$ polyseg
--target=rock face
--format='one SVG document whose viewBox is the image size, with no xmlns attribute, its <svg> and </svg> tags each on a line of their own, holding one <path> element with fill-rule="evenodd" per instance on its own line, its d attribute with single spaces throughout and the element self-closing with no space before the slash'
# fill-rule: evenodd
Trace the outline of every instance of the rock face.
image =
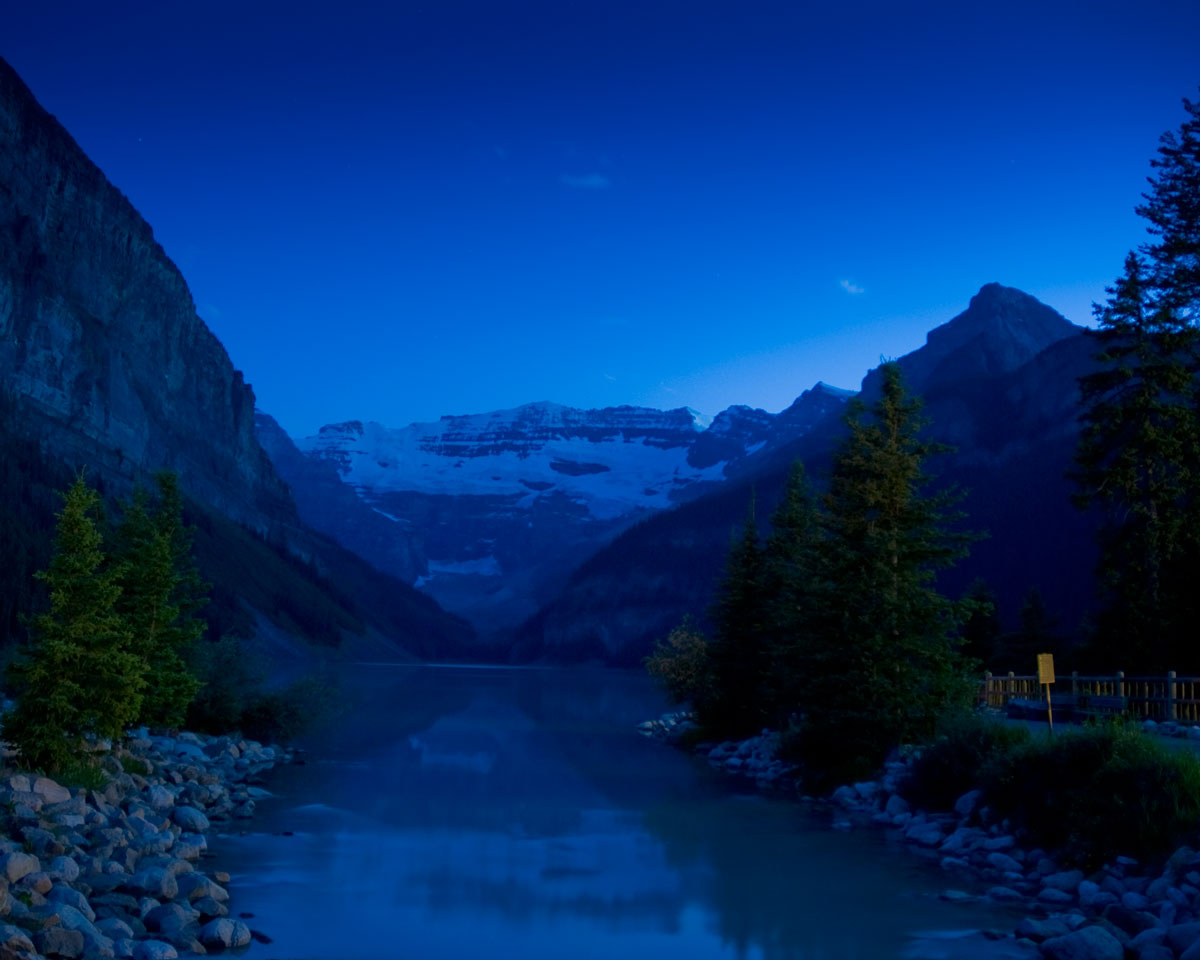
<svg viewBox="0 0 1200 960">
<path fill-rule="evenodd" d="M 587 556 L 638 521 L 717 486 L 757 452 L 803 434 L 833 409 L 840 409 L 851 393 L 819 384 L 780 416 L 747 407 L 731 407 L 709 422 L 686 408 L 664 411 L 633 407 L 580 410 L 545 402 L 474 416 L 455 416 L 399 429 L 355 421 L 331 425 L 294 446 L 270 419 L 259 416 L 259 437 L 294 492 L 303 519 L 386 571 L 412 580 L 450 610 L 466 615 L 484 630 L 515 625 L 562 588 L 569 572 Z"/>
<path fill-rule="evenodd" d="M 84 464 L 120 490 L 150 469 L 173 469 L 188 492 L 263 534 L 292 514 L 288 493 L 255 438 L 253 427 L 254 393 L 233 366 L 223 346 L 198 317 L 185 280 L 155 240 L 152 229 L 55 120 L 43 110 L 11 67 L 0 59 L 0 256 L 0 377 L 8 390 L 20 396 L 27 416 L 36 419 L 44 444 L 61 459 Z"/>
<path fill-rule="evenodd" d="M 454 648 L 472 633 L 463 622 L 446 616 L 432 601 L 378 571 L 303 525 L 289 491 L 254 434 L 254 395 L 220 343 L 199 318 L 184 279 L 155 240 L 151 228 L 52 116 L 45 112 L 8 64 L 0 59 L 0 455 L 21 464 L 19 490 L 11 479 L 0 512 L 19 512 L 32 541 L 52 528 L 50 488 L 60 489 L 80 467 L 108 499 L 125 495 L 159 469 L 175 471 L 191 512 L 204 515 L 196 545 L 202 574 L 235 603 L 253 607 L 248 623 L 260 616 L 289 632 L 303 631 L 310 640 L 337 645 L 347 633 L 384 638 L 382 648 Z M 0 596 L 8 593 L 45 559 L 32 548 L 0 583 Z M 16 621 L 12 604 L 0 603 L 0 641 Z M 281 596 L 306 609 L 281 614 Z"/>
<path fill-rule="evenodd" d="M 1078 430 L 1077 377 L 1091 368 L 1094 346 L 1083 332 L 1034 297 L 991 283 L 972 299 L 970 308 L 930 334 L 928 344 L 898 361 L 912 387 L 923 396 L 930 437 L 956 446 L 956 453 L 929 462 L 930 472 L 969 491 L 963 506 L 972 529 L 990 531 L 990 538 L 974 546 L 968 560 L 939 578 L 939 585 L 954 596 L 978 575 L 997 592 L 1002 620 L 1013 626 L 1028 586 L 1037 583 L 1059 623 L 1074 624 L 1087 612 L 1092 594 L 1093 520 L 1072 507 L 1067 479 Z M 741 523 L 753 494 L 762 526 L 781 494 L 791 461 L 799 458 L 819 485 L 845 430 L 835 409 L 799 436 L 761 449 L 740 462 L 720 488 L 627 531 L 577 569 L 560 595 L 520 627 L 514 648 L 518 656 L 559 658 L 600 657 L 612 663 L 635 664 L 688 613 L 703 618 L 721 572 L 731 530 Z M 862 383 L 867 400 L 878 387 L 878 372 L 871 372 Z"/>
</svg>

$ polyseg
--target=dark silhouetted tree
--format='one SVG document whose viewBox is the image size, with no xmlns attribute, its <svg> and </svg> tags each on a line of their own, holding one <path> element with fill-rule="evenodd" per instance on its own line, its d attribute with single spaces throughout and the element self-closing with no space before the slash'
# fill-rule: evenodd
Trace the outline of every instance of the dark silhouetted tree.
<svg viewBox="0 0 1200 960">
<path fill-rule="evenodd" d="M 25 766 L 53 771 L 84 756 L 86 735 L 113 738 L 120 737 L 141 708 L 144 664 L 132 650 L 129 629 L 114 607 L 120 594 L 115 571 L 104 569 L 100 535 L 95 516 L 99 499 L 80 474 L 66 494 L 58 519 L 54 550 L 48 568 L 35 575 L 48 586 L 50 609 L 32 619 L 32 645 L 12 669 L 19 694 L 17 704 L 3 722 L 3 736 L 17 748 Z"/>
<path fill-rule="evenodd" d="M 845 775 L 864 775 L 875 769 L 892 746 L 930 737 L 940 716 L 970 695 L 956 641 L 965 610 L 936 591 L 935 574 L 964 556 L 974 536 L 952 529 L 962 516 L 952 509 L 960 497 L 952 492 L 931 493 L 923 465 L 928 457 L 947 448 L 921 439 L 921 402 L 907 393 L 897 364 L 882 366 L 882 394 L 866 420 L 862 404 L 854 403 L 846 416 L 849 434 L 835 456 L 825 507 L 824 569 L 829 583 L 828 606 L 814 646 L 812 675 L 805 685 L 806 718 L 801 746 L 817 764 Z"/>
</svg>

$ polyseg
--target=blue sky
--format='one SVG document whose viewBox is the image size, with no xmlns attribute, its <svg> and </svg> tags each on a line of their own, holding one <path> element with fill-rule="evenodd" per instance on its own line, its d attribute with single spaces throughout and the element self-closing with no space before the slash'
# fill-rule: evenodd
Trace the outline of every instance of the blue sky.
<svg viewBox="0 0 1200 960">
<path fill-rule="evenodd" d="M 915 348 L 989 280 L 1023 288 L 1081 323 L 1144 230 L 1134 212 L 1159 135 L 1183 121 L 1180 100 L 1200 86 L 1200 3 L 1020 3 L 492 2 L 77 2 L 8 9 L 0 52 L 146 218 L 189 282 L 201 313 L 256 389 L 260 405 L 298 436 L 329 422 L 359 417 L 395 425 L 549 399 L 573 405 L 688 405 L 710 414 L 737 402 L 778 410 L 817 379 L 854 387 L 869 366 Z"/>
</svg>

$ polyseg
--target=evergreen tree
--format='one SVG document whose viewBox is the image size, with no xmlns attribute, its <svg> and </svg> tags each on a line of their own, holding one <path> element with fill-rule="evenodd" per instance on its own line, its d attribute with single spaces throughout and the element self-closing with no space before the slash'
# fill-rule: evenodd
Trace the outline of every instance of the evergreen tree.
<svg viewBox="0 0 1200 960">
<path fill-rule="evenodd" d="M 1197 548 L 1195 513 L 1200 482 L 1200 424 L 1197 419 L 1194 373 L 1198 349 L 1197 328 L 1182 320 L 1173 297 L 1157 297 L 1148 291 L 1141 259 L 1130 253 L 1122 276 L 1109 290 L 1109 302 L 1096 309 L 1099 327 L 1092 335 L 1099 346 L 1097 370 L 1079 379 L 1084 410 L 1074 476 L 1081 488 L 1076 501 L 1082 506 L 1100 506 L 1106 519 L 1101 535 L 1100 576 L 1104 610 L 1097 628 L 1097 657 L 1113 668 L 1118 661 L 1130 669 L 1166 669 L 1185 648 L 1193 621 L 1190 574 Z"/>
<path fill-rule="evenodd" d="M 746 733 L 760 729 L 766 717 L 764 675 L 767 668 L 764 639 L 763 558 L 752 499 L 741 535 L 733 537 L 725 570 L 710 616 L 715 631 L 710 646 L 710 661 L 714 679 L 714 693 L 710 703 L 697 705 L 701 720 L 705 725 L 729 734 Z"/>
<path fill-rule="evenodd" d="M 814 673 L 806 686 L 802 748 L 815 766 L 861 776 L 876 768 L 893 745 L 930 737 L 941 714 L 970 695 L 955 639 L 965 611 L 936 592 L 935 573 L 962 558 L 974 536 L 949 529 L 962 516 L 950 510 L 960 497 L 951 493 L 930 494 L 925 490 L 930 480 L 922 468 L 927 457 L 946 448 L 921 439 L 920 401 L 908 395 L 897 364 L 882 366 L 882 395 L 864 422 L 862 404 L 854 403 L 846 415 L 849 434 L 836 455 L 825 501 L 823 563 L 830 590 L 811 658 Z"/>
<path fill-rule="evenodd" d="M 966 619 L 962 627 L 963 654 L 978 661 L 985 667 L 994 668 L 996 664 L 997 650 L 997 639 L 1000 633 L 1000 626 L 997 608 L 997 596 L 984 579 L 976 578 L 967 588 L 962 599 L 966 614 Z"/>
<path fill-rule="evenodd" d="M 49 589 L 50 609 L 32 620 L 32 643 L 25 657 L 12 668 L 20 692 L 17 704 L 3 722 L 4 737 L 18 749 L 25 767 L 55 770 L 83 756 L 85 735 L 118 738 L 138 713 L 144 684 L 142 662 L 130 649 L 130 633 L 114 606 L 120 594 L 115 571 L 104 570 L 101 538 L 94 515 L 99 499 L 80 474 L 65 496 L 58 520 L 54 551 L 48 568 L 35 574 Z"/>
<path fill-rule="evenodd" d="M 179 568 L 191 569 L 190 544 L 181 537 L 177 488 L 173 484 L 173 475 L 160 475 L 159 485 L 164 494 L 152 515 L 147 509 L 147 495 L 139 489 L 125 508 L 123 520 L 117 531 L 119 565 L 118 578 L 123 591 L 116 607 L 131 631 L 134 650 L 144 663 L 149 683 L 144 695 L 139 721 L 155 726 L 177 727 L 183 723 L 188 705 L 195 697 L 199 684 L 189 671 L 181 655 L 199 634 L 193 619 L 184 618 L 180 605 L 188 599 L 183 588 L 184 574 Z"/>
<path fill-rule="evenodd" d="M 1135 210 L 1149 221 L 1149 231 L 1156 239 L 1142 246 L 1150 264 L 1149 283 L 1154 292 L 1156 305 L 1174 313 L 1185 323 L 1200 323 L 1200 101 L 1190 101 L 1185 98 L 1182 102 L 1189 118 L 1181 125 L 1178 134 L 1170 130 L 1161 137 L 1157 157 L 1150 162 L 1157 175 L 1148 178 L 1151 190 L 1143 195 L 1145 202 Z"/>
<path fill-rule="evenodd" d="M 811 635 L 817 627 L 819 609 L 823 599 L 820 559 L 822 536 L 816 500 L 802 463 L 796 460 L 789 474 L 782 501 L 771 518 L 771 531 L 767 539 L 763 565 L 764 630 L 765 634 L 765 699 L 774 725 L 785 726 L 802 701 L 802 688 L 810 669 L 808 662 Z"/>
</svg>

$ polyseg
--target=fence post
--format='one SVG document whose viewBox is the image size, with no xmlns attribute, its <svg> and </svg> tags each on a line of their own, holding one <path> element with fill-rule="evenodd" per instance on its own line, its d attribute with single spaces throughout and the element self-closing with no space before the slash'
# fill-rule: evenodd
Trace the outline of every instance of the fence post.
<svg viewBox="0 0 1200 960">
<path fill-rule="evenodd" d="M 1077 697 L 1078 693 L 1078 671 L 1072 671 L 1071 690 L 1072 697 Z"/>
<path fill-rule="evenodd" d="M 1116 695 L 1121 698 L 1125 698 L 1125 676 L 1124 671 L 1117 671 L 1116 676 L 1117 684 Z"/>
<path fill-rule="evenodd" d="M 984 704 L 987 708 L 993 706 L 992 699 L 992 675 L 990 670 L 986 670 L 984 680 Z"/>
<path fill-rule="evenodd" d="M 1172 670 L 1168 672 L 1167 694 L 1168 692 L 1168 718 L 1172 721 L 1177 720 L 1176 689 L 1176 671 Z"/>
<path fill-rule="evenodd" d="M 1006 693 L 1006 702 L 1013 697 L 1016 691 L 1015 688 L 1015 673 L 1011 669 L 1008 673 L 1007 680 L 1005 685 Z"/>
</svg>

